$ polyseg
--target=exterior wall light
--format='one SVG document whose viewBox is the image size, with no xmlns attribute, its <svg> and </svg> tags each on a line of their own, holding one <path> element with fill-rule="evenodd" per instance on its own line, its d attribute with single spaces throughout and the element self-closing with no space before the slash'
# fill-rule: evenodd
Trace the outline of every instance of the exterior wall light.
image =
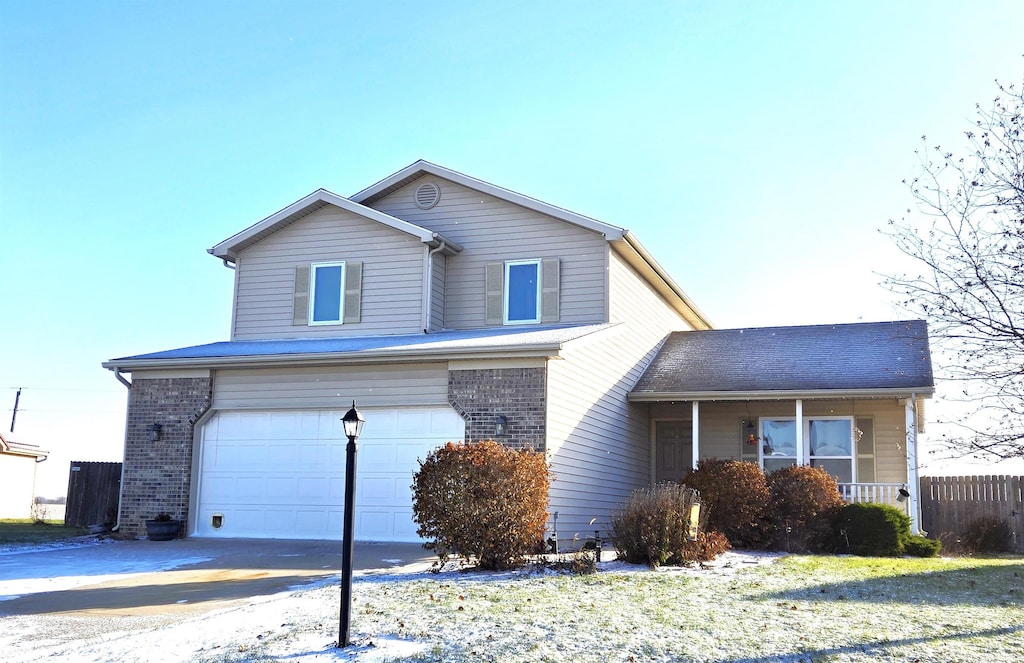
<svg viewBox="0 0 1024 663">
<path fill-rule="evenodd" d="M 152 423 L 148 428 L 148 440 L 151 442 L 155 442 L 159 440 L 162 429 L 162 425 L 158 423 Z"/>
<path fill-rule="evenodd" d="M 505 435 L 507 426 L 507 418 L 503 415 L 498 415 L 495 420 L 495 436 L 500 437 Z"/>
</svg>

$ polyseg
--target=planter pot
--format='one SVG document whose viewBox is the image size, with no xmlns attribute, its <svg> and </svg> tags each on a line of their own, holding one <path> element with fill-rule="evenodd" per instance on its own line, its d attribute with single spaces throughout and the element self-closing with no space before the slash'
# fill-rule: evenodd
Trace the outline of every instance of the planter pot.
<svg viewBox="0 0 1024 663">
<path fill-rule="evenodd" d="M 167 541 L 176 538 L 179 530 L 179 521 L 175 520 L 164 521 L 154 520 L 146 520 L 146 526 L 148 539 L 152 541 Z"/>
</svg>

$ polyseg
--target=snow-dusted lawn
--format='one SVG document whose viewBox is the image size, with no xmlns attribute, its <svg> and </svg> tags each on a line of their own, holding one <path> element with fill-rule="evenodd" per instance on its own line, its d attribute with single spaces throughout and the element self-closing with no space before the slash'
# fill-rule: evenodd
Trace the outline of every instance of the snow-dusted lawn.
<svg viewBox="0 0 1024 663">
<path fill-rule="evenodd" d="M 11 629 L 40 628 L 55 634 L 33 641 L 6 642 L 5 660 L 37 660 L 50 654 L 63 660 L 228 661 L 238 660 L 477 661 L 771 661 L 1020 661 L 1024 646 L 1024 564 L 1021 559 L 877 559 L 844 557 L 770 556 L 728 553 L 708 569 L 663 569 L 656 572 L 607 561 L 597 575 L 575 576 L 549 572 L 368 575 L 355 580 L 352 636 L 358 646 L 340 653 L 332 647 L 337 638 L 339 594 L 337 583 L 287 593 L 144 633 L 128 630 L 61 642 L 60 629 L 80 629 L 79 617 L 6 617 L 3 624 Z"/>
</svg>

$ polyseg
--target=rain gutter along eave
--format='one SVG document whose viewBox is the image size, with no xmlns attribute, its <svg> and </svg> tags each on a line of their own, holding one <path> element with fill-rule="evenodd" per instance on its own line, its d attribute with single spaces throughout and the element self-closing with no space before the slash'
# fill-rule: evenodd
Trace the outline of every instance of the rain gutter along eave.
<svg viewBox="0 0 1024 663">
<path fill-rule="evenodd" d="M 321 365 L 328 364 L 334 365 L 376 363 L 416 363 L 454 359 L 553 358 L 557 357 L 562 349 L 562 343 L 488 349 L 470 348 L 463 350 L 441 349 L 405 349 L 392 351 L 334 352 L 291 354 L 131 359 L 112 360 L 101 363 L 102 367 L 116 372 L 143 369 L 256 367 Z"/>
<path fill-rule="evenodd" d="M 630 393 L 627 397 L 630 402 L 643 403 L 678 401 L 733 401 L 756 400 L 827 399 L 883 399 L 894 398 L 931 397 L 934 393 L 934 387 L 914 387 L 875 389 L 795 390 L 741 391 L 659 392 Z"/>
</svg>

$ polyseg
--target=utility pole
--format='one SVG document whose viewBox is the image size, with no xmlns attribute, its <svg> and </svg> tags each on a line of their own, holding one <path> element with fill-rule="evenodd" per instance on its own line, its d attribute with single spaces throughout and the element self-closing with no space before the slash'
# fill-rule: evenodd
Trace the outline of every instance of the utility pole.
<svg viewBox="0 0 1024 663">
<path fill-rule="evenodd" d="M 19 387 L 16 393 L 15 401 L 12 416 L 10 431 L 12 433 L 14 432 L 15 422 L 21 394 L 22 389 Z"/>
</svg>

